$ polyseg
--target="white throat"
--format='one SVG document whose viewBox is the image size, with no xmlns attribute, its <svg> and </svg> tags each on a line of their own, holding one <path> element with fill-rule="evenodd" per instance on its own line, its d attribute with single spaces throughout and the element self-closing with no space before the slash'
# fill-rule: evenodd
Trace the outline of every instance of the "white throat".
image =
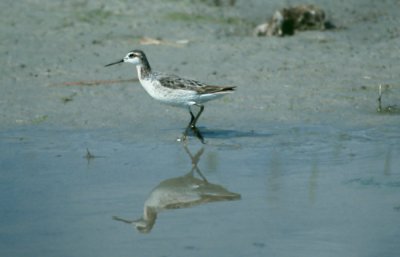
<svg viewBox="0 0 400 257">
<path fill-rule="evenodd" d="M 137 64 L 136 67 L 139 80 L 143 80 L 141 79 L 142 77 L 141 70 L 142 66 L 139 64 Z"/>
</svg>

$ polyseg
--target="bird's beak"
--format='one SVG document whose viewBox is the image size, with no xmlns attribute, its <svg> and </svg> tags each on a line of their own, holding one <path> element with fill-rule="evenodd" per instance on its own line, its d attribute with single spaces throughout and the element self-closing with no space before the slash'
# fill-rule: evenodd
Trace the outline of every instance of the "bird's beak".
<svg viewBox="0 0 400 257">
<path fill-rule="evenodd" d="M 122 59 L 116 62 L 111 63 L 104 66 L 106 67 L 117 64 L 124 62 L 124 60 Z"/>
</svg>

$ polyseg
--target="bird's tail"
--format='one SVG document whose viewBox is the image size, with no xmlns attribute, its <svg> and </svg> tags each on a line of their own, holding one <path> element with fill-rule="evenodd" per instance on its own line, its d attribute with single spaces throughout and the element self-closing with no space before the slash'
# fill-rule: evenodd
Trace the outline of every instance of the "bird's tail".
<svg viewBox="0 0 400 257">
<path fill-rule="evenodd" d="M 222 87 L 221 88 L 221 92 L 228 91 L 235 91 L 236 87 L 237 86 L 224 86 Z"/>
</svg>

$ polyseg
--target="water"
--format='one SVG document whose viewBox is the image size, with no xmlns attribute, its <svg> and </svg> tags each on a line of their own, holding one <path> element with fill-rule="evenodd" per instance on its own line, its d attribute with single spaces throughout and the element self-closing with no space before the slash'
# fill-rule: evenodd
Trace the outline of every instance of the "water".
<svg viewBox="0 0 400 257">
<path fill-rule="evenodd" d="M 392 127 L 353 130 L 319 126 L 280 126 L 264 131 L 205 131 L 204 135 L 209 142 L 204 147 L 192 137 L 188 146 L 189 155 L 181 144 L 161 135 L 161 139 L 138 140 L 134 137 L 130 138 L 119 131 L 109 130 L 90 131 L 49 129 L 38 126 L 4 131 L 0 134 L 1 168 L 0 256 L 272 256 L 395 256 L 399 252 L 400 224 L 400 153 L 398 128 Z M 153 189 L 166 180 L 182 177 L 194 168 L 198 168 L 201 176 L 195 170 L 194 175 L 198 180 L 204 180 L 241 196 L 229 200 L 196 202 L 193 207 L 178 206 L 160 211 L 151 230 L 144 234 L 135 229 L 134 225 L 116 221 L 113 216 L 134 220 L 143 216 L 144 205 Z M 87 147 L 94 158 L 86 158 Z M 168 190 L 174 191 L 174 184 Z"/>
</svg>

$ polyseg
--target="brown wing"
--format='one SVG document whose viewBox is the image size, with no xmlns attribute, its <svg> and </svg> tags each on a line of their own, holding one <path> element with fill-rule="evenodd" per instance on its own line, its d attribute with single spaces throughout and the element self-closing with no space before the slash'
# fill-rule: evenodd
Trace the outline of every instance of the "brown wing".
<svg viewBox="0 0 400 257">
<path fill-rule="evenodd" d="M 230 91 L 232 91 L 236 88 L 233 86 L 215 86 L 209 85 L 193 80 L 181 78 L 177 76 L 171 75 L 167 75 L 169 76 L 159 76 L 158 79 L 160 82 L 162 86 L 173 89 L 178 89 L 195 91 L 200 94 L 214 93 Z"/>
<path fill-rule="evenodd" d="M 203 94 L 214 93 L 218 93 L 229 92 L 234 91 L 236 87 L 234 86 L 220 86 L 204 85 L 206 86 L 202 86 L 198 91 L 198 93 Z"/>
</svg>

